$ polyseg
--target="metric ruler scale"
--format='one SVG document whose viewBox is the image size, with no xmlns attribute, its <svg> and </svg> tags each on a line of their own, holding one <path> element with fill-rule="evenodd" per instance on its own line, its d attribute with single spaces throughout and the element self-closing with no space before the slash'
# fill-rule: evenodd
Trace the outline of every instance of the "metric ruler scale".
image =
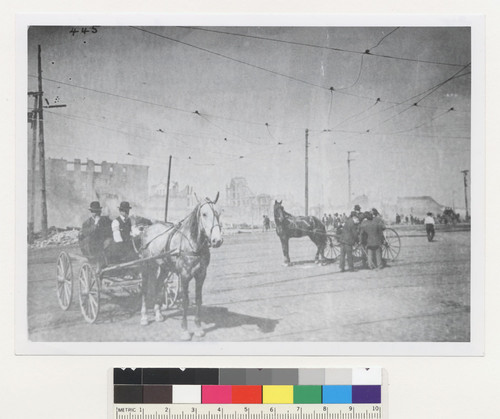
<svg viewBox="0 0 500 419">
<path fill-rule="evenodd" d="M 326 406 L 322 404 L 310 405 L 284 404 L 268 405 L 199 405 L 181 404 L 175 405 L 153 404 L 114 404 L 114 419 L 386 419 L 381 404 L 342 404 Z"/>
<path fill-rule="evenodd" d="M 108 414 L 109 419 L 380 419 L 387 419 L 387 374 L 380 368 L 297 369 L 247 369 L 189 368 L 185 369 L 171 368 L 114 368 L 112 372 L 110 399 Z"/>
</svg>

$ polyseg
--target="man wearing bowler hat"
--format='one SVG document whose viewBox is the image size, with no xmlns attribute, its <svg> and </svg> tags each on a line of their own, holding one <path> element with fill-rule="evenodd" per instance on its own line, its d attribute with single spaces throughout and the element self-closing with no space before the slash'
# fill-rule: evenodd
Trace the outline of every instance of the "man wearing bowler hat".
<svg viewBox="0 0 500 419">
<path fill-rule="evenodd" d="M 120 203 L 119 210 L 120 215 L 112 222 L 113 245 L 110 254 L 111 258 L 116 262 L 134 259 L 137 257 L 136 253 L 133 247 L 131 235 L 131 229 L 132 225 L 129 216 L 130 209 L 132 208 L 127 200 Z"/>
<path fill-rule="evenodd" d="M 97 200 L 90 203 L 89 210 L 91 212 L 91 216 L 83 224 L 79 234 L 79 243 L 83 254 L 90 259 L 94 259 L 100 255 L 104 247 L 106 239 L 111 238 L 111 220 L 106 216 L 101 216 L 102 208 Z"/>
<path fill-rule="evenodd" d="M 345 262 L 347 258 L 348 269 L 352 272 L 354 271 L 353 254 L 353 246 L 358 242 L 359 228 L 359 220 L 356 212 L 352 211 L 349 217 L 344 224 L 342 231 L 338 240 L 341 246 L 339 261 L 340 272 L 345 272 Z"/>
</svg>

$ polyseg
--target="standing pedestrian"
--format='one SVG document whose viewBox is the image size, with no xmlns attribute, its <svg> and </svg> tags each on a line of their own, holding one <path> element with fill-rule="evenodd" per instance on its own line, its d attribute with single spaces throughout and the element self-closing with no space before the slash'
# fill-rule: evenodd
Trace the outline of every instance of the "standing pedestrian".
<svg viewBox="0 0 500 419">
<path fill-rule="evenodd" d="M 380 269 L 383 267 L 382 256 L 382 246 L 385 239 L 382 231 L 385 229 L 384 224 L 374 219 L 372 212 L 368 213 L 360 228 L 360 235 L 365 237 L 366 243 L 367 256 L 368 268 L 373 269 Z"/>
<path fill-rule="evenodd" d="M 359 220 L 355 211 L 352 211 L 350 215 L 346 220 L 343 226 L 341 234 L 339 238 L 339 242 L 341 246 L 341 249 L 339 261 L 339 267 L 341 272 L 345 272 L 345 261 L 347 257 L 347 262 L 349 271 L 354 271 L 353 254 L 353 247 L 357 242 L 359 238 L 359 231 L 358 227 L 359 223 Z"/>
<path fill-rule="evenodd" d="M 383 225 L 385 230 L 385 224 L 383 219 L 382 218 L 382 217 L 376 208 L 372 208 L 371 212 L 373 216 L 373 220 Z"/>
<path fill-rule="evenodd" d="M 424 222 L 425 224 L 427 237 L 429 242 L 433 241 L 433 239 L 435 235 L 435 221 L 433 217 L 431 212 L 428 212 L 426 218 L 425 216 Z"/>
<path fill-rule="evenodd" d="M 328 214 L 327 221 L 327 229 L 329 228 L 333 228 L 334 220 L 331 214 Z"/>
</svg>

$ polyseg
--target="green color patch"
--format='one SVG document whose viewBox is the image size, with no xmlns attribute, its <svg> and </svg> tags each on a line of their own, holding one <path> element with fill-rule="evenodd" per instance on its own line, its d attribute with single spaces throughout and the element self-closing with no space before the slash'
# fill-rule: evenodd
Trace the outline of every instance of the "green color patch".
<svg viewBox="0 0 500 419">
<path fill-rule="evenodd" d="M 322 400 L 322 386 L 318 385 L 294 385 L 294 391 L 293 396 L 294 404 L 321 404 Z"/>
</svg>

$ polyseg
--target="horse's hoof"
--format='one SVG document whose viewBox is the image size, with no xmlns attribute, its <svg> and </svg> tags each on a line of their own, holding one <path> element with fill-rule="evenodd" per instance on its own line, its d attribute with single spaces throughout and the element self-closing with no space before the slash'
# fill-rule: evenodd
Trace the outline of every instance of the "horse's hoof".
<svg viewBox="0 0 500 419">
<path fill-rule="evenodd" d="M 198 329 L 197 328 L 194 332 L 194 335 L 197 337 L 204 337 L 206 333 L 205 332 L 202 328 Z"/>
<path fill-rule="evenodd" d="M 163 322 L 164 320 L 164 318 L 162 314 L 158 312 L 158 313 L 155 314 L 155 321 L 158 322 Z"/>
<path fill-rule="evenodd" d="M 146 326 L 150 323 L 149 322 L 147 317 L 143 317 L 140 322 L 141 326 Z"/>
<path fill-rule="evenodd" d="M 183 331 L 181 334 L 181 340 L 184 341 L 190 341 L 192 337 L 190 332 L 188 331 Z"/>
</svg>

